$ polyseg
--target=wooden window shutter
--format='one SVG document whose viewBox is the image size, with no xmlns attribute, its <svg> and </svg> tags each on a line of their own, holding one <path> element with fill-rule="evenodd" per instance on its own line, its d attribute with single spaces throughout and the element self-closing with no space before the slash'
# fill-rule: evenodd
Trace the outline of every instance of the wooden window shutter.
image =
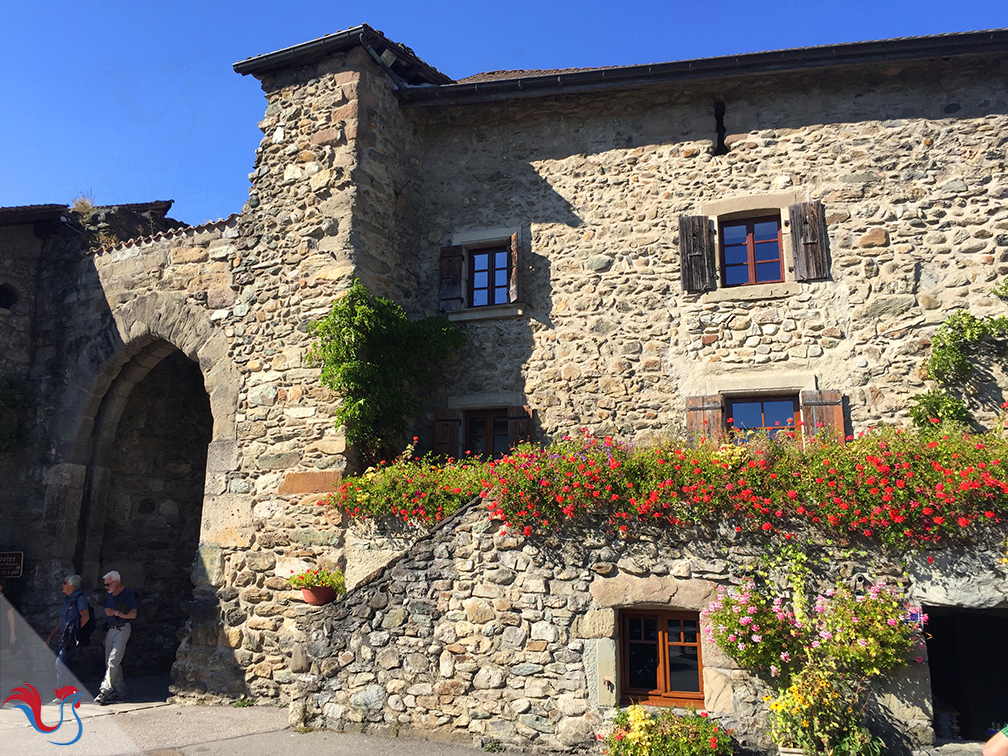
<svg viewBox="0 0 1008 756">
<path fill-rule="evenodd" d="M 840 391 L 824 390 L 817 391 L 807 390 L 800 393 L 802 420 L 807 435 L 812 436 L 824 432 L 832 436 L 836 441 L 843 441 L 845 437 L 845 425 L 843 409 L 843 397 Z"/>
<path fill-rule="evenodd" d="M 508 441 L 509 447 L 513 448 L 518 443 L 531 440 L 532 422 L 532 411 L 530 407 L 526 406 L 512 406 L 508 408 Z"/>
<path fill-rule="evenodd" d="M 709 220 L 706 216 L 679 216 L 679 239 L 682 288 L 686 291 L 702 291 L 716 289 L 716 275 L 715 250 Z"/>
<path fill-rule="evenodd" d="M 826 227 L 823 209 L 819 201 L 792 204 L 789 209 L 795 280 L 802 281 L 828 278 L 829 274 Z"/>
<path fill-rule="evenodd" d="M 520 257 L 519 236 L 517 232 L 511 236 L 510 242 L 511 248 L 510 256 L 509 287 L 509 302 L 515 303 L 519 301 L 520 290 L 519 285 Z"/>
<path fill-rule="evenodd" d="M 436 455 L 452 458 L 458 457 L 462 415 L 461 410 L 455 409 L 440 409 L 435 411 L 435 434 L 434 451 Z"/>
<path fill-rule="evenodd" d="M 461 246 L 447 246 L 441 248 L 440 253 L 439 310 L 443 312 L 458 310 L 463 308 L 465 304 L 463 289 L 463 268 L 465 257 L 465 248 Z"/>
<path fill-rule="evenodd" d="M 693 437 L 705 437 L 711 439 L 722 438 L 725 434 L 724 402 L 720 394 L 702 396 L 686 396 L 686 415 L 687 433 Z"/>
</svg>

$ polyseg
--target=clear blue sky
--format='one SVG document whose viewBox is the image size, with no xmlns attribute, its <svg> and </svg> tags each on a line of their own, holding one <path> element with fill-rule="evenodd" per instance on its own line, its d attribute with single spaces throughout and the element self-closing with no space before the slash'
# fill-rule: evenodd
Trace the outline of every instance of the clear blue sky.
<svg viewBox="0 0 1008 756">
<path fill-rule="evenodd" d="M 0 206 L 69 202 L 87 192 L 98 205 L 174 198 L 173 218 L 196 224 L 238 211 L 245 200 L 265 102 L 257 80 L 233 73 L 233 62 L 298 43 L 366 22 L 454 78 L 497 69 L 587 67 L 668 61 L 803 46 L 1004 27 L 1008 25 L 1008 0 L 846 0 L 761 0 L 563 2 L 517 0 L 476 2 L 256 0 L 233 1 L 204 0 L 68 2 L 64 0 L 0 0 Z"/>
</svg>

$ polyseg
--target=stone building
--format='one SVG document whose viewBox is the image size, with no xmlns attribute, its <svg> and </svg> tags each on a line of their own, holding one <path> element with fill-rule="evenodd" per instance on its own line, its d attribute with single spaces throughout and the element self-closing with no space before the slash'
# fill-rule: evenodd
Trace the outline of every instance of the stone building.
<svg viewBox="0 0 1008 756">
<path fill-rule="evenodd" d="M 1004 311 L 990 289 L 1008 269 L 1006 149 L 1008 31 L 979 32 L 606 69 L 492 72 L 454 82 L 378 32 L 363 26 L 237 63 L 235 70 L 259 79 L 267 100 L 246 206 L 225 220 L 190 228 L 167 222 L 164 202 L 142 207 L 148 225 L 104 235 L 59 205 L 0 209 L 0 369 L 27 385 L 28 409 L 2 409 L 25 430 L 22 444 L 0 458 L 0 549 L 25 551 L 27 604 L 40 627 L 56 602 L 54 575 L 75 568 L 91 585 L 105 569 L 119 568 L 151 620 L 133 642 L 152 648 L 150 671 L 171 665 L 180 692 L 281 697 L 311 721 L 371 721 L 560 747 L 579 743 L 606 709 L 625 697 L 617 671 L 619 612 L 634 605 L 692 612 L 710 585 L 730 579 L 740 545 L 674 543 L 660 556 L 649 547 L 588 542 L 580 567 L 533 544 L 500 543 L 465 519 L 377 575 L 409 578 L 386 605 L 368 578 L 405 547 L 325 520 L 312 506 L 354 463 L 315 367 L 305 363 L 307 323 L 324 315 L 355 278 L 418 317 L 442 312 L 465 328 L 468 343 L 432 389 L 415 431 L 427 449 L 492 452 L 526 434 L 542 440 L 580 427 L 641 437 L 671 431 L 717 434 L 729 421 L 755 428 L 802 419 L 808 432 L 852 433 L 882 422 L 907 422 L 908 398 L 926 387 L 918 369 L 937 325 L 959 306 L 982 315 Z M 951 616 L 949 648 L 985 632 L 1003 639 L 1005 595 L 998 582 L 954 581 L 958 574 L 1004 574 L 999 562 L 986 555 L 948 555 L 945 571 L 913 571 L 912 594 Z M 319 640 L 345 622 L 305 608 L 283 578 L 304 564 L 344 564 L 360 598 L 348 647 Z M 755 722 L 754 693 L 737 671 L 711 663 L 703 678 L 703 705 L 742 722 Z M 932 692 L 925 672 L 891 707 L 911 747 L 929 742 Z M 945 671 L 939 698 L 978 721 L 986 711 Z M 975 413 L 989 420 L 1001 399 L 993 385 Z M 1008 665 L 973 662 L 967 668 L 987 677 Z M 593 574 L 626 586 L 596 592 Z M 431 560 L 441 572 L 428 586 L 423 577 Z M 892 570 L 882 555 L 865 570 Z"/>
</svg>

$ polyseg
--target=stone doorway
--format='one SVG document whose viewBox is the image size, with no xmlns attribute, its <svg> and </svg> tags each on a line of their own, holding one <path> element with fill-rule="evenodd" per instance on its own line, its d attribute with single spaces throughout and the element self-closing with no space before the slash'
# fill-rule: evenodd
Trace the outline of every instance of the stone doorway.
<svg viewBox="0 0 1008 756">
<path fill-rule="evenodd" d="M 120 572 L 124 583 L 137 593 L 140 604 L 123 667 L 127 676 L 169 675 L 187 616 L 181 604 L 192 597 L 192 567 L 199 540 L 208 444 L 212 438 L 213 418 L 200 367 L 171 345 L 160 341 L 144 349 L 125 366 L 109 388 L 97 415 L 75 560 L 89 587 L 100 584 L 99 578 L 112 568 Z"/>
<path fill-rule="evenodd" d="M 1008 699 L 1008 610 L 1000 609 L 979 610 L 950 607 L 924 607 L 929 619 L 925 628 L 926 632 L 936 736 L 941 739 L 960 737 L 967 740 L 986 740 L 991 723 L 1003 726 L 1008 719 L 1004 704 Z"/>
</svg>

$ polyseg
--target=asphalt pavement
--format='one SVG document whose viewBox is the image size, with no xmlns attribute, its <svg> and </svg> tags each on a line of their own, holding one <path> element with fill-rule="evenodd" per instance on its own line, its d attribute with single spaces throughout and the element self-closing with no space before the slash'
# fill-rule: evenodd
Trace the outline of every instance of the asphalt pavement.
<svg viewBox="0 0 1008 756">
<path fill-rule="evenodd" d="M 54 732 L 42 733 L 33 727 L 28 716 L 10 703 L 0 709 L 0 754 L 15 756 L 58 754 L 65 756 L 244 756 L 336 756 L 472 756 L 483 751 L 471 746 L 424 740 L 409 732 L 397 737 L 326 731 L 298 732 L 288 727 L 288 708 L 271 705 L 237 706 L 183 705 L 165 703 L 168 694 L 168 677 L 130 679 L 130 702 L 98 706 L 86 691 L 96 685 L 78 686 L 84 693 L 77 711 L 81 724 L 66 710 L 64 720 Z M 60 723 L 60 705 L 47 702 L 41 709 L 41 724 L 50 728 Z M 68 745 L 57 745 L 73 740 L 79 732 L 80 738 Z"/>
</svg>

